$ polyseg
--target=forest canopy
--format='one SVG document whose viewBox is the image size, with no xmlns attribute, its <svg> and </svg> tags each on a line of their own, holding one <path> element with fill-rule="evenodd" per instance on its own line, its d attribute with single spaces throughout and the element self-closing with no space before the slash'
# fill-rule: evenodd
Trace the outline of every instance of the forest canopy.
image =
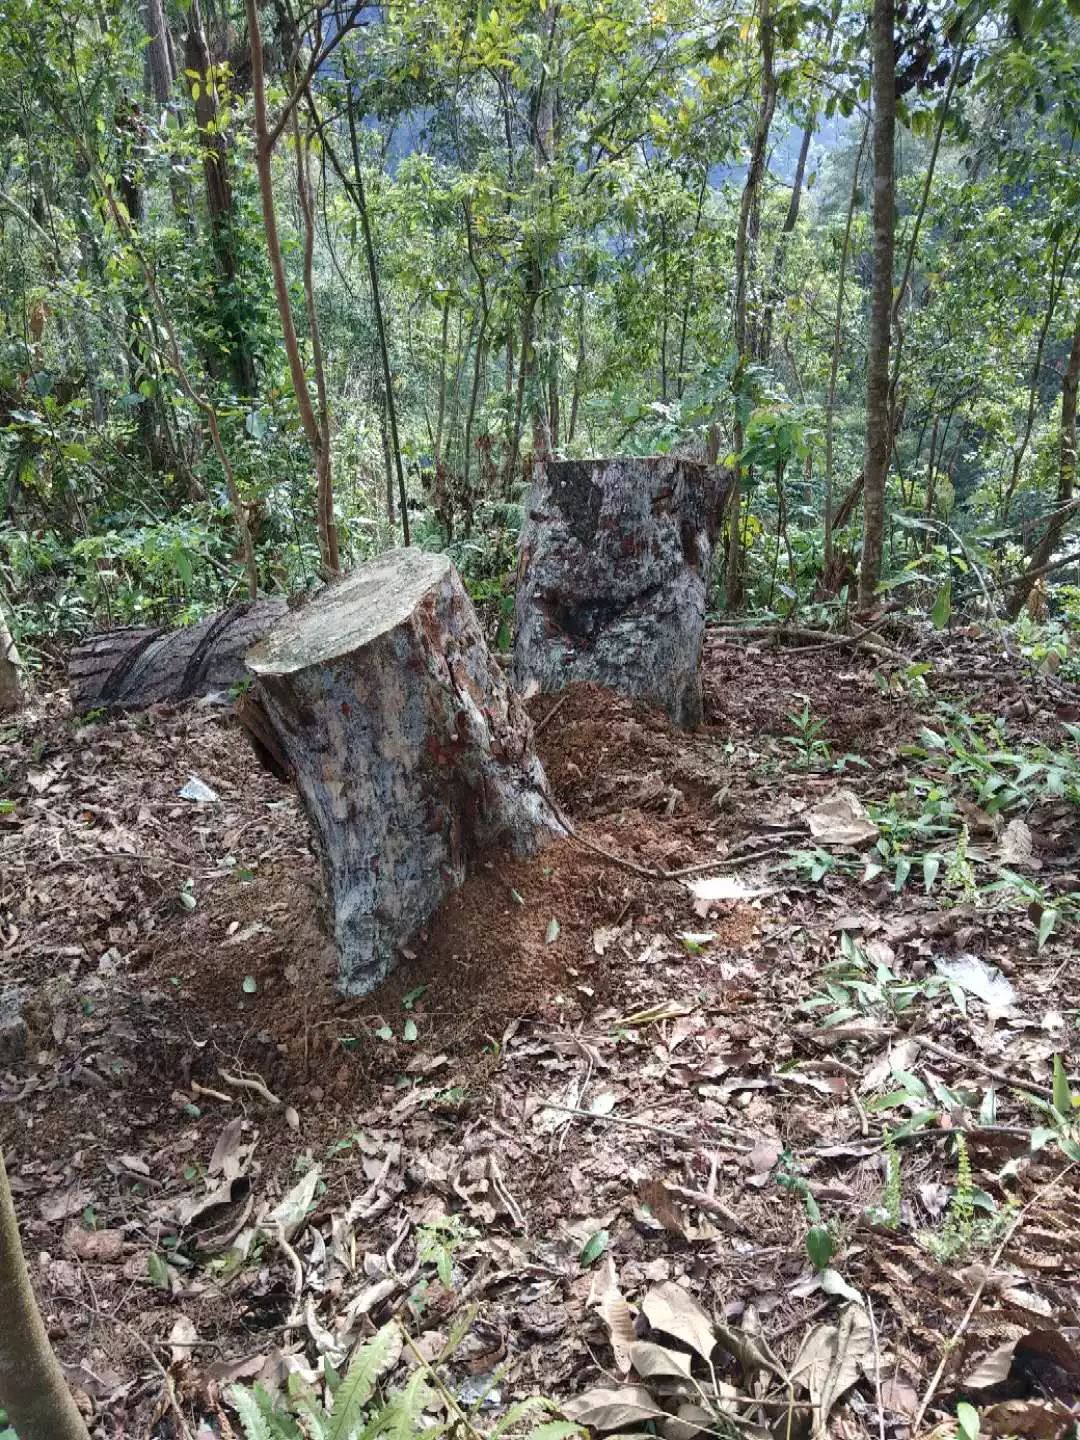
<svg viewBox="0 0 1080 1440">
<path fill-rule="evenodd" d="M 1067 4 L 720 0 L 502 0 L 403 0 L 391 6 L 214 0 L 10 0 L 1 7 L 0 402 L 2 607 L 18 648 L 33 666 L 86 631 L 113 623 L 189 622 L 244 594 L 292 592 L 400 541 L 449 551 L 492 620 L 508 615 L 514 547 L 533 461 L 547 457 L 668 452 L 714 459 L 734 474 L 714 580 L 714 606 L 828 620 L 859 603 L 918 608 L 943 626 L 957 604 L 1017 618 L 1026 644 L 1068 662 L 1068 628 L 1080 615 L 1074 486 L 1080 334 L 1080 22 Z"/>
</svg>

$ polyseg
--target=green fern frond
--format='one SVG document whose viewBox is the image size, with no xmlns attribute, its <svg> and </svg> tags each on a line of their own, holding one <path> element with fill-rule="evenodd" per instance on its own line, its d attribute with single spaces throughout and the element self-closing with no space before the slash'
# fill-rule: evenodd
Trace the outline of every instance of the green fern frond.
<svg viewBox="0 0 1080 1440">
<path fill-rule="evenodd" d="M 380 1329 L 373 1338 L 359 1348 L 334 1398 L 333 1414 L 327 1433 L 327 1440 L 354 1440 L 362 1424 L 364 1408 L 373 1395 L 378 1378 L 396 1359 L 400 1352 L 402 1343 L 400 1331 L 396 1322 L 392 1321 Z"/>
</svg>

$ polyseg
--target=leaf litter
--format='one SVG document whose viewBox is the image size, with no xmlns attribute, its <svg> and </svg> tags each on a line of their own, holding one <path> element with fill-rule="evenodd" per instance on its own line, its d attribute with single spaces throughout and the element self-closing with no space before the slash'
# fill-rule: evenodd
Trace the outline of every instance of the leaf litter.
<svg viewBox="0 0 1080 1440">
<path fill-rule="evenodd" d="M 47 720 L 5 730 L 0 749 L 9 809 L 0 818 L 0 984 L 21 990 L 30 1042 L 0 1073 L 0 1126 L 26 1245 L 51 1332 L 103 1434 L 173 1435 L 154 1353 L 192 1430 L 220 1422 L 223 1391 L 237 1381 L 321 1383 L 321 1357 L 345 1365 L 354 1346 L 397 1315 L 448 1383 L 496 1412 L 531 1392 L 554 1396 L 581 1425 L 627 1431 L 651 1421 L 676 1440 L 735 1421 L 745 1432 L 906 1434 L 940 1360 L 947 1363 L 930 1412 L 975 1403 L 988 1434 L 1009 1423 L 1052 1435 L 1080 1387 L 1075 1340 L 1080 1211 L 1072 1185 L 1039 1199 L 1068 1156 L 1071 1116 L 1039 1111 L 1038 1094 L 1076 1093 L 1067 923 L 1045 928 L 1028 909 L 899 883 L 892 865 L 866 876 L 916 762 L 903 751 L 940 722 L 931 697 L 897 693 L 872 668 L 832 652 L 803 658 L 715 635 L 708 638 L 705 728 L 681 735 L 660 717 L 586 686 L 570 694 L 539 740 L 550 781 L 590 850 L 566 842 L 532 862 L 493 862 L 450 899 L 396 976 L 365 1002 L 338 999 L 302 817 L 290 793 L 256 768 L 225 716 L 205 707 L 75 726 L 58 695 Z M 1023 867 L 1049 898 L 1075 887 L 1076 814 L 1037 797 L 974 865 Z M 970 642 L 967 692 L 943 680 L 939 699 L 1010 717 L 1017 743 L 1060 743 L 1054 709 Z M 869 768 L 793 766 L 785 694 L 804 693 L 836 760 L 857 754 Z M 815 1273 L 805 1242 L 813 1224 L 832 1234 L 830 1265 Z M 1016 1207 L 1029 1207 L 999 1263 L 989 1258 Z M 180 800 L 183 778 L 198 775 L 217 800 Z M 961 1206 L 956 1135 L 963 1131 L 971 1180 Z M 831 860 L 816 880 L 798 854 L 815 846 Z M 618 861 L 663 872 L 705 868 L 667 881 L 645 878 Z"/>
</svg>

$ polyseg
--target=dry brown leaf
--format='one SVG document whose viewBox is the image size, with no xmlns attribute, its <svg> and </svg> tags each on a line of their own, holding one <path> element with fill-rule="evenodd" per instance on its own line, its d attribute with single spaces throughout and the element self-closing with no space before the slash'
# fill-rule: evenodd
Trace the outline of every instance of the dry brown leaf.
<svg viewBox="0 0 1080 1440">
<path fill-rule="evenodd" d="M 651 1326 L 689 1346 L 707 1362 L 716 1344 L 716 1335 L 713 1323 L 701 1306 L 680 1286 L 673 1282 L 667 1282 L 649 1290 L 643 1299 L 641 1308 Z"/>
<path fill-rule="evenodd" d="M 630 1356 L 633 1368 L 642 1379 L 649 1379 L 655 1377 L 671 1377 L 689 1379 L 691 1373 L 692 1357 L 684 1353 L 671 1350 L 654 1342 L 635 1341 L 630 1348 Z"/>
<path fill-rule="evenodd" d="M 1019 1440 L 1063 1440 L 1073 1432 L 1074 1418 L 1070 1411 L 1054 1403 L 1035 1400 L 1010 1400 L 984 1408 L 979 1412 L 980 1436 L 997 1437 L 1015 1437 Z"/>
<path fill-rule="evenodd" d="M 869 818 L 862 804 L 852 791 L 840 787 L 807 812 L 806 819 L 812 836 L 824 845 L 858 846 L 878 838 L 878 828 Z"/>
<path fill-rule="evenodd" d="M 791 1380 L 806 1387 L 815 1410 L 816 1434 L 824 1434 L 829 1416 L 836 1403 L 859 1378 L 862 1363 L 873 1355 L 872 1331 L 866 1311 L 859 1305 L 851 1304 L 844 1309 L 836 1325 L 819 1324 L 807 1335 L 791 1368 Z"/>
<path fill-rule="evenodd" d="M 571 1420 L 600 1431 L 631 1430 L 650 1421 L 663 1418 L 664 1412 L 658 1408 L 647 1390 L 639 1385 L 628 1385 L 620 1387 L 597 1387 L 562 1405 L 563 1413 Z"/>
</svg>

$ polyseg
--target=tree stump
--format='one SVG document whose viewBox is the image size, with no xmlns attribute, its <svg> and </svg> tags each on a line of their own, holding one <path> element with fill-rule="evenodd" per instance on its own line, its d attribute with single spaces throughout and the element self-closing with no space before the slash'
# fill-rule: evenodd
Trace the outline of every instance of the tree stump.
<svg viewBox="0 0 1080 1440">
<path fill-rule="evenodd" d="M 702 713 L 700 670 L 709 564 L 721 500 L 719 472 L 712 466 L 671 456 L 583 461 L 549 461 L 537 466 L 520 542 L 515 622 L 514 682 L 524 694 L 556 691 L 573 682 L 592 682 L 658 705 L 680 726 L 699 724 Z"/>
<path fill-rule="evenodd" d="M 266 635 L 287 610 L 286 601 L 269 599 L 239 603 L 193 626 L 173 630 L 166 627 L 124 627 L 92 636 L 73 650 L 68 668 L 74 706 L 78 714 L 97 708 L 142 709 L 158 703 L 173 704 L 229 688 L 251 678 L 245 659 L 248 650 Z"/>
<path fill-rule="evenodd" d="M 546 781 L 533 749 L 527 713 L 490 654 L 465 587 L 447 557 L 403 548 L 360 567 L 290 614 L 248 657 L 263 708 L 295 776 L 321 861 L 340 961 L 339 987 L 347 994 L 366 994 L 393 968 L 403 948 L 483 854 L 497 848 L 519 855 L 532 853 L 563 829 L 546 797 Z"/>
</svg>

